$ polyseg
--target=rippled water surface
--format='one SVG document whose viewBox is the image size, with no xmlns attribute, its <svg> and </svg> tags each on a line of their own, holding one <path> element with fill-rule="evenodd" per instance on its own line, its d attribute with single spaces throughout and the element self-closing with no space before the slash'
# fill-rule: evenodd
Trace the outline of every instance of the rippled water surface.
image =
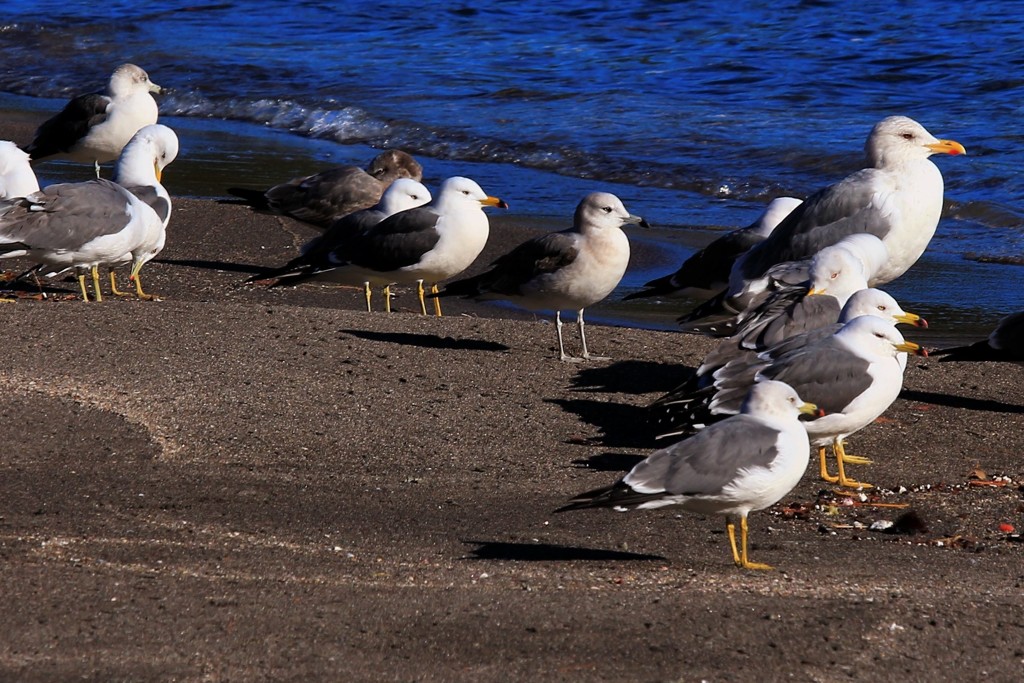
<svg viewBox="0 0 1024 683">
<path fill-rule="evenodd" d="M 261 166 L 254 176 L 284 179 L 267 160 L 247 156 L 256 123 L 314 169 L 328 162 L 365 162 L 367 147 L 400 146 L 426 159 L 427 174 L 439 178 L 479 161 L 467 174 L 486 179 L 521 212 L 567 216 L 587 189 L 610 189 L 623 197 L 630 209 L 665 227 L 733 226 L 748 223 L 768 199 L 782 194 L 803 195 L 861 166 L 864 137 L 878 119 L 896 112 L 917 118 L 934 134 L 963 142 L 970 156 L 936 159 L 946 179 L 947 213 L 928 253 L 929 285 L 895 283 L 913 296 L 976 307 L 981 299 L 995 310 L 1020 308 L 1019 267 L 989 262 L 1017 262 L 1024 255 L 1021 104 L 1024 100 L 1024 14 L 1013 3 L 936 0 L 833 2 L 593 2 L 418 3 L 263 1 L 201 4 L 171 0 L 160 3 L 108 2 L 90 7 L 64 2 L 7 2 L 0 23 L 0 48 L 4 55 L 0 92 L 53 100 L 102 86 L 114 65 L 135 61 L 171 91 L 161 98 L 161 115 L 195 119 L 194 153 L 231 164 Z M 1011 283 L 1010 287 L 964 288 L 961 270 L 974 282 Z"/>
</svg>

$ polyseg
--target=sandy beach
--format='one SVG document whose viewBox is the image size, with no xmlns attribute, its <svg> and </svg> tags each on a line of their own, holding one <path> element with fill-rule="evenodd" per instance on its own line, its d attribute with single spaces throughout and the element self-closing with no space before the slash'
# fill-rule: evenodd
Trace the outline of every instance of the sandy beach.
<svg viewBox="0 0 1024 683">
<path fill-rule="evenodd" d="M 902 396 L 882 419 L 851 439 L 852 450 L 875 461 L 853 472 L 881 489 L 865 497 L 841 495 L 809 473 L 780 505 L 751 517 L 752 556 L 777 570 L 745 573 L 732 566 L 722 520 L 664 510 L 623 515 L 601 510 L 552 515 L 573 494 L 610 483 L 657 447 L 645 426 L 645 405 L 681 381 L 712 342 L 683 334 L 592 325 L 589 346 L 612 361 L 574 365 L 557 361 L 551 321 L 511 309 L 446 299 L 444 318 L 422 317 L 411 291 L 400 292 L 393 315 L 364 312 L 358 290 L 317 286 L 271 289 L 240 284 L 248 276 L 288 260 L 314 230 L 293 221 L 207 200 L 177 199 L 165 251 L 143 270 L 143 283 L 160 301 L 115 298 L 87 305 L 74 298 L 76 283 L 56 282 L 46 298 L 0 305 L 6 343 L 0 360 L 5 436 L 0 483 L 0 609 L 7 623 L 0 644 L 0 679 L 23 681 L 384 681 L 476 681 L 1017 680 L 1024 660 L 1024 561 L 1021 444 L 1024 440 L 1024 371 L 1020 367 L 911 360 Z M 494 214 L 489 245 L 478 267 L 538 229 L 523 221 Z M 868 528 L 879 520 L 898 521 L 889 534 Z M 929 347 L 926 330 L 907 334 Z"/>
</svg>

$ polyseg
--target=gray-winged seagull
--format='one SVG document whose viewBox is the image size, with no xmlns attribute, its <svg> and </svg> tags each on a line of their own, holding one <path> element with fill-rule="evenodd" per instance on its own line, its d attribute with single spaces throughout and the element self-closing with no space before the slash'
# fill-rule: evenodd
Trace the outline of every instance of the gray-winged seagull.
<svg viewBox="0 0 1024 683">
<path fill-rule="evenodd" d="M 799 481 L 809 462 L 808 435 L 798 419 L 801 414 L 816 414 L 817 407 L 802 400 L 795 390 L 782 382 L 766 381 L 752 387 L 739 414 L 710 426 L 692 437 L 655 452 L 612 486 L 581 494 L 557 512 L 592 507 L 612 507 L 618 510 L 643 509 L 676 506 L 700 514 L 718 514 L 726 516 L 729 539 L 735 565 L 747 569 L 772 569 L 769 565 L 749 561 L 747 516 L 752 511 L 765 509 L 782 499 Z M 740 540 L 738 548 L 735 534 L 737 519 L 740 526 Z"/>
<path fill-rule="evenodd" d="M 359 239 L 368 229 L 394 214 L 426 204 L 432 199 L 428 189 L 420 182 L 407 178 L 399 178 L 388 187 L 375 207 L 356 211 L 335 221 L 326 232 L 303 245 L 300 255 L 283 266 L 251 277 L 247 282 L 276 279 L 274 286 L 296 284 L 316 278 L 318 274 L 328 272 L 340 265 L 345 265 L 350 243 Z M 364 282 L 367 311 L 371 311 L 371 288 L 369 282 Z M 385 311 L 390 312 L 390 287 L 385 287 Z"/>
<path fill-rule="evenodd" d="M 580 334 L 583 359 L 608 360 L 604 357 L 591 356 L 586 345 L 583 312 L 585 308 L 604 299 L 613 291 L 620 281 L 628 264 L 630 252 L 628 239 L 620 227 L 629 223 L 647 224 L 642 218 L 630 214 L 616 196 L 605 192 L 595 192 L 586 196 L 577 206 L 572 228 L 531 239 L 494 261 L 487 272 L 448 284 L 440 295 L 470 296 L 482 299 L 503 299 L 532 310 L 554 310 L 560 358 L 565 361 L 581 360 L 567 355 L 564 349 L 560 310 L 575 310 Z"/>
<path fill-rule="evenodd" d="M 95 93 L 77 96 L 68 102 L 60 112 L 40 125 L 33 140 L 25 149 L 35 161 L 54 158 L 94 163 L 98 177 L 100 164 L 118 158 L 123 148 L 141 127 L 158 122 L 158 107 L 151 93 L 159 93 L 162 88 L 152 82 L 144 70 L 133 64 L 122 64 L 111 74 L 106 93 Z"/>
</svg>

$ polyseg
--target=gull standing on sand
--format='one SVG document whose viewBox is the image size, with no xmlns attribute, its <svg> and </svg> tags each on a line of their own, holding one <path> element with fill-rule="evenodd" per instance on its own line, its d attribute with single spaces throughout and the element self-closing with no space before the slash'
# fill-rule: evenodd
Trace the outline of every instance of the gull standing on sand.
<svg viewBox="0 0 1024 683">
<path fill-rule="evenodd" d="M 891 325 L 906 324 L 921 328 L 928 328 L 928 322 L 918 315 L 905 311 L 891 295 L 879 289 L 870 288 L 859 290 L 850 297 L 836 322 L 791 336 L 765 350 L 747 350 L 735 344 L 721 346 L 709 353 L 690 379 L 650 405 L 651 422 L 657 433 L 667 436 L 681 434 L 680 425 L 696 425 L 706 423 L 712 415 L 709 406 L 713 399 L 725 404 L 729 402 L 730 394 L 734 397 L 744 394 L 759 370 L 769 364 L 815 345 L 836 334 L 849 322 L 862 316 L 875 316 Z M 823 445 L 819 449 L 819 471 L 823 480 L 833 483 L 843 480 L 845 486 L 848 482 L 843 468 L 840 478 L 828 474 L 825 449 Z M 899 353 L 897 357 L 901 372 L 905 369 L 906 353 Z M 848 454 L 845 462 L 856 462 L 855 457 Z M 747 384 L 739 380 L 742 376 L 747 376 Z"/>
<path fill-rule="evenodd" d="M 404 151 L 391 149 L 378 154 L 365 171 L 357 166 L 344 166 L 331 169 L 312 175 L 293 179 L 264 191 L 241 188 L 228 188 L 229 193 L 241 198 L 254 208 L 291 217 L 322 229 L 328 228 L 334 221 L 356 211 L 372 207 L 377 204 L 390 184 L 397 179 L 405 178 L 422 181 L 422 167 L 413 157 Z"/>
<path fill-rule="evenodd" d="M 956 141 L 937 139 L 919 123 L 905 116 L 890 116 L 876 124 L 868 137 L 865 148 L 869 166 L 810 196 L 790 213 L 768 237 L 738 258 L 731 271 L 729 288 L 721 298 L 719 308 L 735 312 L 742 309 L 749 301 L 733 299 L 750 288 L 750 283 L 764 276 L 771 267 L 784 262 L 806 259 L 848 235 L 867 232 L 881 239 L 888 251 L 888 259 L 869 284 L 875 286 L 892 281 L 911 267 L 925 250 L 937 227 L 943 204 L 943 181 L 940 171 L 929 158 L 933 154 L 965 155 L 965 148 Z M 702 306 L 704 316 L 714 311 L 714 306 Z"/>
<path fill-rule="evenodd" d="M 26 196 L 39 191 L 39 184 L 30 164 L 30 156 L 19 148 L 15 143 L 8 141 L 0 141 L 0 199 Z"/>
<path fill-rule="evenodd" d="M 74 161 L 94 163 L 99 178 L 99 164 L 118 158 L 123 148 L 140 128 L 157 122 L 158 106 L 151 93 L 160 93 L 161 87 L 152 82 L 144 70 L 133 64 L 122 64 L 111 74 L 106 93 L 95 93 L 77 96 L 68 102 L 61 112 L 44 122 L 38 129 L 33 140 L 24 150 L 36 161 L 47 159 L 69 159 Z"/>
<path fill-rule="evenodd" d="M 166 192 L 155 178 L 159 170 L 172 159 L 177 150 L 177 138 L 166 126 L 158 126 L 153 138 L 147 135 L 135 137 L 122 153 L 125 168 L 119 167 L 119 176 L 137 184 L 133 189 L 143 195 L 152 194 L 158 196 L 152 203 L 163 211 L 157 211 L 131 191 L 111 181 L 96 179 L 85 182 L 52 185 L 27 197 L 0 201 L 0 259 L 24 256 L 41 262 L 56 272 L 75 268 L 84 302 L 89 300 L 84 274 L 91 269 L 96 302 L 102 301 L 97 266 L 133 261 L 133 275 L 137 278 L 138 272 L 157 242 L 162 243 L 165 217 L 169 216 L 170 206 Z M 141 297 L 141 288 L 136 278 L 136 284 Z"/>
<path fill-rule="evenodd" d="M 793 349 L 774 358 L 770 353 L 760 354 L 756 360 L 732 362 L 716 372 L 714 388 L 707 394 L 706 411 L 702 414 L 680 401 L 678 407 L 694 417 L 696 424 L 683 424 L 660 436 L 667 437 L 695 429 L 708 422 L 738 412 L 742 398 L 753 385 L 766 379 L 787 382 L 801 395 L 819 405 L 826 413 L 824 417 L 803 422 L 812 444 L 820 448 L 831 445 L 838 460 L 840 486 L 868 488 L 872 485 L 847 479 L 844 467 L 846 463 L 867 464 L 871 461 L 845 454 L 844 439 L 876 420 L 895 400 L 902 387 L 905 360 L 900 354 L 928 355 L 918 344 L 906 341 L 891 321 L 872 316 L 861 316 L 850 321 L 832 335 L 817 342 Z M 673 411 L 672 405 L 662 404 L 662 411 Z"/>
<path fill-rule="evenodd" d="M 795 487 L 806 469 L 809 459 L 809 446 L 807 433 L 798 419 L 801 414 L 815 414 L 818 407 L 803 401 L 794 389 L 782 382 L 765 381 L 751 387 L 739 414 L 722 421 L 674 445 L 655 452 L 612 486 L 579 495 L 557 512 L 593 507 L 612 507 L 618 510 L 643 509 L 676 506 L 700 514 L 718 514 L 726 516 L 729 539 L 735 565 L 747 569 L 772 569 L 769 565 L 753 562 L 748 559 L 748 513 L 772 506 Z M 740 526 L 740 543 L 738 549 L 735 532 L 737 519 Z"/>
<path fill-rule="evenodd" d="M 407 178 L 399 178 L 388 187 L 375 207 L 354 212 L 335 221 L 326 232 L 303 245 L 300 255 L 281 267 L 251 277 L 246 282 L 276 279 L 274 286 L 296 284 L 307 281 L 328 278 L 317 278 L 319 274 L 330 273 L 335 268 L 345 264 L 350 245 L 361 237 L 368 229 L 394 214 L 426 204 L 432 199 L 428 189 L 420 182 Z M 365 281 L 364 287 L 367 309 L 371 313 L 371 292 L 370 281 Z M 384 290 L 386 312 L 390 312 L 390 289 L 387 285 Z"/>
<path fill-rule="evenodd" d="M 508 208 L 503 200 L 486 194 L 474 180 L 456 175 L 443 182 L 436 197 L 428 204 L 397 213 L 366 229 L 347 244 L 344 253 L 335 252 L 337 263 L 314 273 L 298 275 L 288 281 L 294 284 L 313 279 L 357 286 L 371 285 L 385 287 L 394 284 L 417 284 L 421 312 L 426 315 L 424 282 L 430 283 L 432 291 L 437 292 L 436 283 L 454 276 L 469 267 L 483 249 L 489 235 L 489 223 L 483 208 L 489 206 Z M 440 302 L 435 298 L 435 315 L 441 316 Z"/>
<path fill-rule="evenodd" d="M 755 245 L 763 241 L 792 210 L 801 203 L 800 199 L 789 197 L 780 197 L 771 201 L 759 219 L 749 226 L 731 231 L 715 240 L 688 258 L 675 273 L 645 283 L 644 289 L 625 296 L 624 300 L 652 297 L 670 297 L 690 294 L 696 291 L 703 292 L 723 290 L 728 284 L 730 271 L 736 259 Z"/>
<path fill-rule="evenodd" d="M 1018 312 L 1001 319 L 997 325 L 986 339 L 966 346 L 952 347 L 933 352 L 933 355 L 941 356 L 940 362 L 955 361 L 1004 362 L 1024 364 L 1024 312 Z"/>
<path fill-rule="evenodd" d="M 447 284 L 441 296 L 457 295 L 488 299 L 503 299 L 532 310 L 554 310 L 560 357 L 562 361 L 580 361 L 564 352 L 560 310 L 576 310 L 582 349 L 582 359 L 603 360 L 608 358 L 589 355 L 585 339 L 583 310 L 608 296 L 620 282 L 628 264 L 630 252 L 628 239 L 621 228 L 626 224 L 647 225 L 643 218 L 629 214 L 617 196 L 604 192 L 596 192 L 588 195 L 577 205 L 572 228 L 531 239 L 493 262 L 489 270 L 479 275 Z"/>
</svg>

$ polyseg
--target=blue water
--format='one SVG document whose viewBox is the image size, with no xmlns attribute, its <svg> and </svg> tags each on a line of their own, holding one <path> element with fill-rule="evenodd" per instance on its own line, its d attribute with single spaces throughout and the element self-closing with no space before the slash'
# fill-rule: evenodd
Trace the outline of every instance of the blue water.
<svg viewBox="0 0 1024 683">
<path fill-rule="evenodd" d="M 399 146 L 422 158 L 429 180 L 467 168 L 484 170 L 485 189 L 506 198 L 520 211 L 567 217 L 585 189 L 612 189 L 630 208 L 658 225 L 684 228 L 746 225 L 769 198 L 785 194 L 802 196 L 861 167 L 864 138 L 877 119 L 896 113 L 913 116 L 939 137 L 957 139 L 970 156 L 936 159 L 946 179 L 947 212 L 926 257 L 937 280 L 963 270 L 986 287 L 966 294 L 956 278 L 936 294 L 947 304 L 1013 310 L 1020 308 L 1018 288 L 987 285 L 1020 278 L 1020 267 L 979 263 L 977 259 L 1015 261 L 1024 255 L 1023 196 L 1024 10 L 1013 3 L 957 0 L 753 2 L 646 2 L 642 0 L 474 3 L 241 1 L 200 4 L 171 0 L 159 3 L 112 1 L 91 6 L 45 0 L 4 3 L 0 41 L 5 67 L 0 76 L 0 92 L 54 100 L 101 87 L 115 65 L 131 60 L 171 91 L 160 98 L 161 114 L 244 131 L 253 124 L 290 139 L 312 159 L 366 162 L 365 148 Z M 246 162 L 234 136 L 212 134 L 203 144 L 234 146 L 239 164 Z M 919 281 L 903 291 L 927 302 L 929 288 Z M 333 154 L 325 148 L 358 150 L 358 154 Z"/>
</svg>

